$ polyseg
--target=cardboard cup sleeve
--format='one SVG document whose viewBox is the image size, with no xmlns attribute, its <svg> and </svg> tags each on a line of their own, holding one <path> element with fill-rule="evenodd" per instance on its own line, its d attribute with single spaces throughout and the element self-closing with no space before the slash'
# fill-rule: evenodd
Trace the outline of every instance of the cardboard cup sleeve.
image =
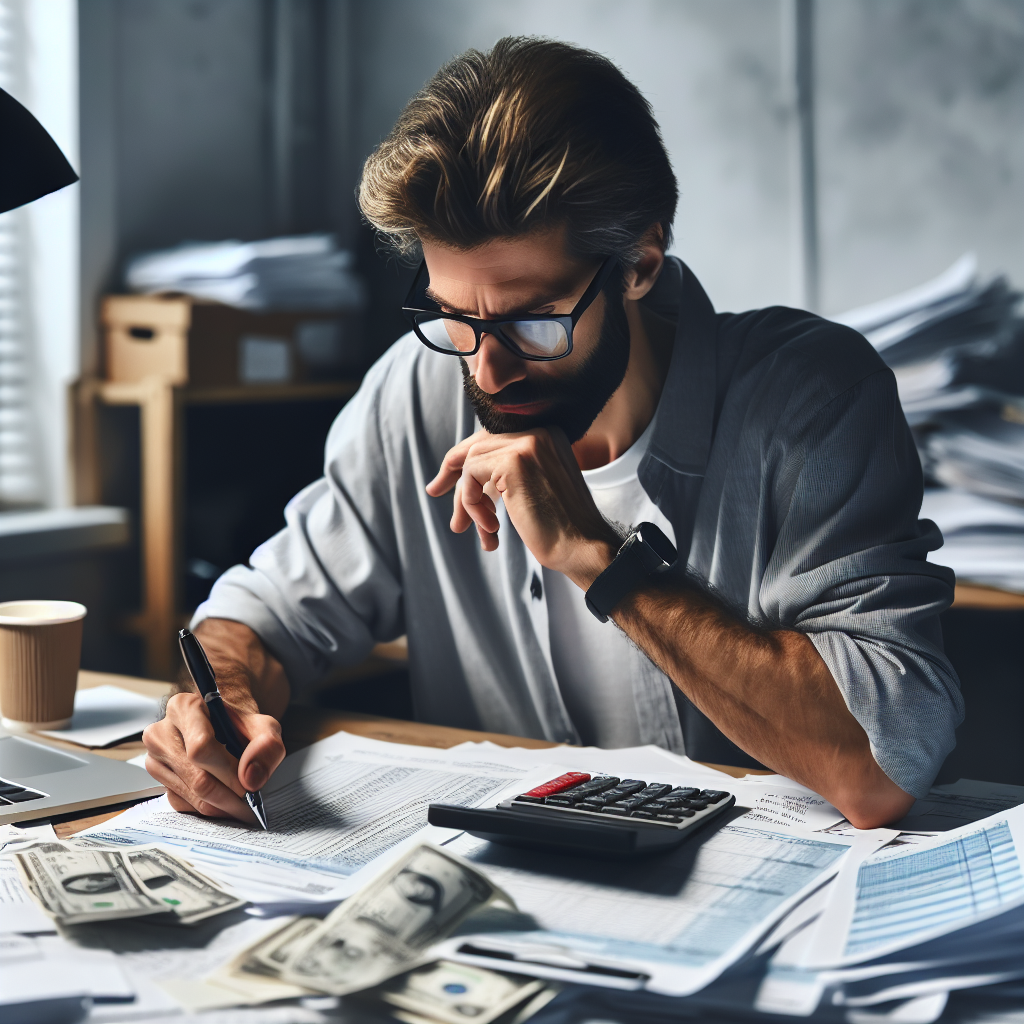
<svg viewBox="0 0 1024 1024">
<path fill-rule="evenodd" d="M 18 601 L 0 603 L 0 711 L 4 728 L 15 731 L 65 728 L 72 717 L 80 662 L 83 621 L 87 610 L 81 604 L 65 601 Z"/>
</svg>

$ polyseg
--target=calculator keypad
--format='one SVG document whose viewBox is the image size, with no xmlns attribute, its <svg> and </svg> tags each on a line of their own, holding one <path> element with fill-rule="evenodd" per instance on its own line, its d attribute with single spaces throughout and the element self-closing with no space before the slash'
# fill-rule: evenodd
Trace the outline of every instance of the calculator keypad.
<svg viewBox="0 0 1024 1024">
<path fill-rule="evenodd" d="M 508 807 L 528 805 L 532 808 L 550 807 L 560 812 L 591 816 L 600 815 L 606 819 L 636 819 L 681 828 L 731 796 L 727 791 L 705 790 L 694 787 L 673 787 L 668 784 L 582 773 L 567 773 L 502 804 Z"/>
</svg>

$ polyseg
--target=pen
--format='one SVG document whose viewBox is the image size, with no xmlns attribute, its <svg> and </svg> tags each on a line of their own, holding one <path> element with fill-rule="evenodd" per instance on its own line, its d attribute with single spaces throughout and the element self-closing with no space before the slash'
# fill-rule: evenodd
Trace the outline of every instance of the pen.
<svg viewBox="0 0 1024 1024">
<path fill-rule="evenodd" d="M 217 741 L 221 743 L 233 757 L 240 758 L 245 748 L 232 722 L 218 689 L 215 674 L 199 641 L 188 629 L 181 629 L 178 634 L 179 647 L 189 672 L 207 707 Z M 258 790 L 254 792 L 246 792 L 245 799 L 263 829 L 269 830 L 261 794 Z"/>
</svg>

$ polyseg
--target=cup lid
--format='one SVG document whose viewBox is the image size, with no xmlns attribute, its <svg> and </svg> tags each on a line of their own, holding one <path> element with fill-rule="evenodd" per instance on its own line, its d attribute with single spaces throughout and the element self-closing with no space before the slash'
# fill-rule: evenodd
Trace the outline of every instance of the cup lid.
<svg viewBox="0 0 1024 1024">
<path fill-rule="evenodd" d="M 0 626 L 15 626 L 54 625 L 76 621 L 84 617 L 87 613 L 86 607 L 78 602 L 53 600 L 23 600 L 0 603 Z"/>
</svg>

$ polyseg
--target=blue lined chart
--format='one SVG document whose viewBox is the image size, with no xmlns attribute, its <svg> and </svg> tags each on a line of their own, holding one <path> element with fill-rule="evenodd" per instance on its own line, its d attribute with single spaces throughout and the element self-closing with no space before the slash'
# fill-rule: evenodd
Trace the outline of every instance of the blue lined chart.
<svg viewBox="0 0 1024 1024">
<path fill-rule="evenodd" d="M 912 942 L 938 928 L 965 922 L 979 913 L 998 909 L 1024 896 L 1024 884 L 1016 848 L 1007 822 L 1003 821 L 948 843 L 896 857 L 864 863 L 858 874 L 856 904 L 844 954 L 861 957 L 897 942 Z"/>
</svg>

